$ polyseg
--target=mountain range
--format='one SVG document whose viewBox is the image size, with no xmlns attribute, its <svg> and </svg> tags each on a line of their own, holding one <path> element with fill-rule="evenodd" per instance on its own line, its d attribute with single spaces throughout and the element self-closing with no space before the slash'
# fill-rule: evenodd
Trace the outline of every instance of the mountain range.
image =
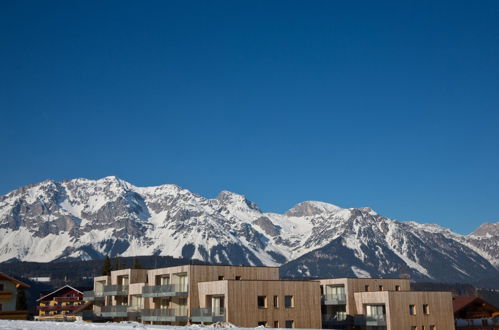
<svg viewBox="0 0 499 330">
<path fill-rule="evenodd" d="M 288 277 L 392 277 L 404 274 L 417 281 L 466 282 L 482 286 L 499 286 L 499 223 L 484 223 L 470 235 L 462 235 L 437 225 L 398 221 L 382 216 L 370 208 L 343 208 L 323 202 L 309 201 L 299 203 L 283 214 L 265 212 L 242 195 L 223 190 L 215 199 L 206 198 L 175 185 L 168 184 L 152 187 L 137 187 L 116 177 L 106 177 L 98 180 L 74 179 L 60 182 L 49 180 L 19 188 L 0 197 L 0 262 L 15 260 L 45 262 L 57 260 L 99 259 L 106 255 L 114 256 L 161 255 L 201 260 L 213 263 L 244 265 L 280 265 L 282 275 Z"/>
</svg>

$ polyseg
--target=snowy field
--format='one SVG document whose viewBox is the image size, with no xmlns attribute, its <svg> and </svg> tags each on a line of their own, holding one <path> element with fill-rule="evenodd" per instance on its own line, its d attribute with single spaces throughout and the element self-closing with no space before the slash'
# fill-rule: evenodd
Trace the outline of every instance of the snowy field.
<svg viewBox="0 0 499 330">
<path fill-rule="evenodd" d="M 26 321 L 0 320 L 0 329 L 3 330 L 7 329 L 12 330 L 74 330 L 78 329 L 89 330 L 112 330 L 151 329 L 183 330 L 193 330 L 210 329 L 210 327 L 197 325 L 187 326 L 173 326 L 151 325 L 130 322 L 128 323 L 98 323 L 76 322 L 58 322 L 42 321 L 44 322 Z M 254 329 L 256 328 L 238 328 L 227 324 L 228 328 L 215 328 L 218 329 L 229 329 L 233 330 L 242 329 Z M 266 329 L 261 326 L 255 329 Z"/>
<path fill-rule="evenodd" d="M 89 330 L 113 330 L 152 329 L 184 330 L 194 329 L 199 330 L 207 327 L 205 327 L 196 325 L 187 327 L 179 326 L 153 325 L 149 325 L 131 322 L 115 323 L 99 323 L 77 322 L 69 322 L 31 321 L 0 320 L 0 329 L 3 330 L 7 329 L 12 330 L 74 330 L 78 329 Z M 231 328 L 234 330 L 238 328 Z M 222 327 L 217 329 L 223 329 Z"/>
</svg>

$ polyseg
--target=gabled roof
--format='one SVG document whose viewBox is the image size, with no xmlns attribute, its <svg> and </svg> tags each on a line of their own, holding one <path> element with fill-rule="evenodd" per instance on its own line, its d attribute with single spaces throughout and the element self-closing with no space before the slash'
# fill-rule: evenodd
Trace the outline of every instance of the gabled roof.
<svg viewBox="0 0 499 330">
<path fill-rule="evenodd" d="M 84 294 L 81 291 L 74 288 L 69 285 L 66 285 L 62 287 L 57 289 L 56 290 L 45 295 L 36 300 L 37 301 L 43 300 L 43 299 L 56 293 L 66 288 L 69 288 L 73 290 L 79 292 L 77 293 Z"/>
<path fill-rule="evenodd" d="M 454 298 L 453 299 L 453 312 L 456 313 L 460 311 L 472 303 L 475 302 L 485 305 L 490 308 L 495 309 L 497 310 L 498 308 L 479 297 L 475 296 L 458 296 Z"/>
<path fill-rule="evenodd" d="M 14 283 L 15 283 L 17 289 L 19 287 L 27 288 L 31 287 L 29 285 L 14 278 L 4 273 L 0 272 L 0 279 L 2 279 L 10 281 Z"/>
</svg>

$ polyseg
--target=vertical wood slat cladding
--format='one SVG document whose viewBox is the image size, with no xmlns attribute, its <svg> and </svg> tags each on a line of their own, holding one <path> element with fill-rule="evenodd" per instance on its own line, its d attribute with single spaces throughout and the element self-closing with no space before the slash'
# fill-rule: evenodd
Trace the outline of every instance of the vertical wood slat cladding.
<svg viewBox="0 0 499 330">
<path fill-rule="evenodd" d="M 148 285 L 155 285 L 155 278 L 159 275 L 171 275 L 182 273 L 188 274 L 188 281 L 189 293 L 187 303 L 189 307 L 189 315 L 192 308 L 199 308 L 198 282 L 218 281 L 220 275 L 227 279 L 234 279 L 239 275 L 241 279 L 262 280 L 279 280 L 279 267 L 257 267 L 235 266 L 221 266 L 199 265 L 186 265 L 149 270 L 147 271 L 148 277 Z M 151 297 L 144 302 L 146 308 L 153 308 L 153 301 Z"/>
<path fill-rule="evenodd" d="M 455 330 L 454 324 L 452 304 L 452 296 L 450 292 L 431 292 L 411 291 L 391 292 L 384 291 L 380 292 L 361 292 L 355 293 L 355 299 L 357 308 L 362 314 L 364 304 L 385 304 L 387 315 L 387 330 L 410 329 L 411 326 L 417 326 L 420 330 L 424 325 L 428 330 L 430 325 L 435 325 L 437 330 Z M 416 311 L 416 315 L 410 315 L 409 310 L 409 305 L 415 305 Z M 429 308 L 429 315 L 423 314 L 423 304 L 428 304 Z"/>
<path fill-rule="evenodd" d="M 354 292 L 365 292 L 365 286 L 368 285 L 370 292 L 379 291 L 379 286 L 383 285 L 383 291 L 395 291 L 397 286 L 399 286 L 401 291 L 406 291 L 410 290 L 410 280 L 406 279 L 384 279 L 362 278 L 338 278 L 334 279 L 321 279 L 320 282 L 321 286 L 330 285 L 344 285 L 345 289 L 347 303 L 346 306 L 346 312 L 350 315 L 362 314 L 362 311 L 358 311 L 355 303 Z"/>
<path fill-rule="evenodd" d="M 207 307 L 206 295 L 225 295 L 225 304 L 227 321 L 241 327 L 256 327 L 260 321 L 266 321 L 268 326 L 273 326 L 274 322 L 278 321 L 280 326 L 284 327 L 286 320 L 293 320 L 295 328 L 321 328 L 321 314 L 320 286 L 318 281 L 280 281 L 250 280 L 244 281 L 231 280 L 227 281 L 205 282 L 199 284 L 200 304 L 202 308 Z M 267 296 L 267 308 L 259 308 L 257 302 L 257 296 Z M 293 296 L 294 305 L 290 308 L 285 308 L 284 299 L 286 295 Z M 273 296 L 279 296 L 279 307 L 273 307 Z"/>
</svg>

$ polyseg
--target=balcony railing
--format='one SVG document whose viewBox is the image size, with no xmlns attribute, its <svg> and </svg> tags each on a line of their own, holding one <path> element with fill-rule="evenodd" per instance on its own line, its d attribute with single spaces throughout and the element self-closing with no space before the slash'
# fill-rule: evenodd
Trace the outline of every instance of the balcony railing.
<svg viewBox="0 0 499 330">
<path fill-rule="evenodd" d="M 58 297 L 52 298 L 56 301 L 67 302 L 79 301 L 83 299 L 77 296 L 72 296 L 74 297 Z"/>
<path fill-rule="evenodd" d="M 346 295 L 344 294 L 327 294 L 322 296 L 322 300 L 324 305 L 342 305 L 346 304 Z"/>
<path fill-rule="evenodd" d="M 188 321 L 187 310 L 183 312 L 173 309 L 141 309 L 141 317 L 142 321 L 167 321 L 171 322 L 182 321 Z"/>
<path fill-rule="evenodd" d="M 13 293 L 10 291 L 0 291 L 0 301 L 4 301 L 9 300 L 12 298 Z"/>
<path fill-rule="evenodd" d="M 153 297 L 158 297 L 179 296 L 188 296 L 188 286 L 182 286 L 175 284 L 169 284 L 167 285 L 145 286 L 142 287 L 142 296 L 150 298 Z"/>
<path fill-rule="evenodd" d="M 99 300 L 103 300 L 104 299 L 104 295 L 103 291 L 84 291 L 84 297 L 83 299 L 87 301 Z"/>
<path fill-rule="evenodd" d="M 386 326 L 386 315 L 382 314 L 377 314 L 379 315 L 366 315 L 365 319 L 366 321 L 366 326 Z"/>
<path fill-rule="evenodd" d="M 103 306 L 101 309 L 101 313 L 102 317 L 130 317 L 137 316 L 141 313 L 139 308 L 135 306 L 121 305 L 114 305 L 112 306 Z"/>
<path fill-rule="evenodd" d="M 192 322 L 206 322 L 210 323 L 215 322 L 220 322 L 225 321 L 225 309 L 223 308 L 214 309 L 212 308 L 194 308 L 196 309 L 192 309 L 192 311 L 191 318 Z"/>
<path fill-rule="evenodd" d="M 128 295 L 128 285 L 105 285 L 104 288 L 103 295 L 106 296 L 111 296 Z"/>
<path fill-rule="evenodd" d="M 37 306 L 36 309 L 39 310 L 45 311 L 60 310 L 75 310 L 80 307 L 82 306 L 80 305 L 67 305 L 65 306 L 58 305 L 54 306 Z"/>
</svg>

